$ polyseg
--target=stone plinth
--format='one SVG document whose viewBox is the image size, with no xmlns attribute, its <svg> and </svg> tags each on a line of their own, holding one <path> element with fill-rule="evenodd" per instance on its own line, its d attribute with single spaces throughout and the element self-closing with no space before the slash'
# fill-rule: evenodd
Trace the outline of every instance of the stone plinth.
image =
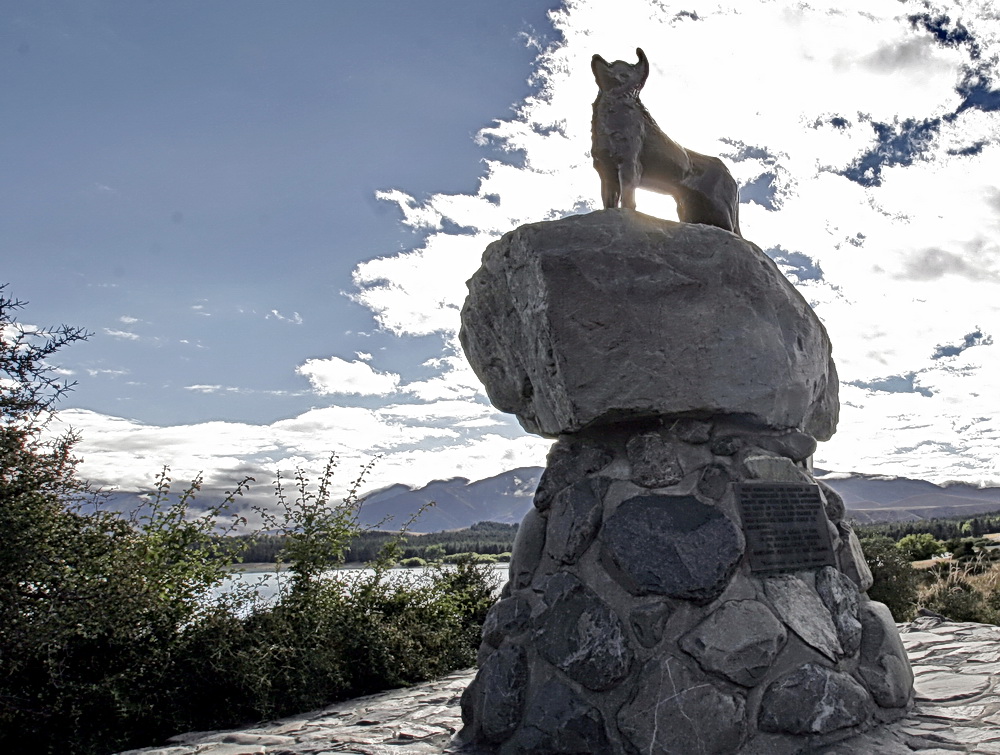
<svg viewBox="0 0 1000 755">
<path fill-rule="evenodd" d="M 507 586 L 485 622 L 478 675 L 462 696 L 463 729 L 456 741 L 478 752 L 527 755 L 566 753 L 730 753 L 784 755 L 820 747 L 903 716 L 912 701 L 912 673 L 888 609 L 865 596 L 872 579 L 837 493 L 814 480 L 808 471 L 817 436 L 830 437 L 837 418 L 836 376 L 825 331 L 804 302 L 759 249 L 722 230 L 658 221 L 629 211 L 609 211 L 521 228 L 488 248 L 463 313 L 463 344 L 495 403 L 538 433 L 557 435 L 531 509 L 518 530 Z"/>
<path fill-rule="evenodd" d="M 801 429 L 822 441 L 831 437 L 836 427 L 838 382 L 826 331 L 805 300 L 757 246 L 719 228 L 660 220 L 628 210 L 608 210 L 520 227 L 486 248 L 482 266 L 469 282 L 469 295 L 463 310 L 461 338 L 470 362 L 497 408 L 517 415 L 526 430 L 552 437 L 598 425 L 668 415 L 746 415 L 769 427 Z"/>
<path fill-rule="evenodd" d="M 833 742 L 904 715 L 912 700 L 912 674 L 889 610 L 864 595 L 872 580 L 836 493 L 820 484 L 824 523 L 833 545 L 833 563 L 819 568 L 756 574 L 750 566 L 734 482 L 814 483 L 804 461 L 786 454 L 803 442 L 796 431 L 782 432 L 725 418 L 714 421 L 684 419 L 602 429 L 562 437 L 553 447 L 534 503 L 517 536 L 507 587 L 485 623 L 479 675 L 463 696 L 464 741 L 502 753 L 791 753 Z M 650 470 L 650 457 L 670 473 L 657 480 Z"/>
</svg>

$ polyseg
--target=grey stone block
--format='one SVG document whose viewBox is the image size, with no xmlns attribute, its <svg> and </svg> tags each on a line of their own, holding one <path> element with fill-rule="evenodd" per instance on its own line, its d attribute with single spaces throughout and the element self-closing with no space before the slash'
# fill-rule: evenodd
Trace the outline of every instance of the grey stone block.
<svg viewBox="0 0 1000 755">
<path fill-rule="evenodd" d="M 497 743 L 507 739 L 519 724 L 523 713 L 528 673 L 527 654 L 522 646 L 505 643 L 499 650 L 491 655 L 480 671 L 475 682 L 480 688 L 480 704 L 475 707 L 475 720 L 486 741 Z"/>
<path fill-rule="evenodd" d="M 612 566 L 611 573 L 634 595 L 655 594 L 707 603 L 722 593 L 743 554 L 745 545 L 742 534 L 724 514 L 690 496 L 645 495 L 633 497 L 623 502 L 607 520 L 599 536 L 603 547 L 602 559 Z"/>
<path fill-rule="evenodd" d="M 874 712 L 874 704 L 868 692 L 856 681 L 846 674 L 815 664 L 806 664 L 770 683 L 762 699 L 758 721 L 760 730 L 800 735 L 825 734 L 839 729 L 864 725 L 871 719 Z"/>
<path fill-rule="evenodd" d="M 692 419 L 690 418 L 681 418 L 672 422 L 670 426 L 670 431 L 676 435 L 678 439 L 687 443 L 696 444 L 706 443 L 711 439 L 712 423 L 709 421 Z"/>
<path fill-rule="evenodd" d="M 816 578 L 816 590 L 823 603 L 830 612 L 843 652 L 848 656 L 852 656 L 860 649 L 862 628 L 859 616 L 859 593 L 857 587 L 851 579 L 835 568 L 828 566 L 819 571 Z"/>
<path fill-rule="evenodd" d="M 492 606 L 484 622 L 482 633 L 483 640 L 494 647 L 499 647 L 505 638 L 514 637 L 526 630 L 529 626 L 531 609 L 527 601 L 523 597 L 516 596 L 502 599 Z"/>
<path fill-rule="evenodd" d="M 626 210 L 609 210 L 522 226 L 487 247 L 481 267 L 469 281 L 460 337 L 468 359 L 497 409 L 515 414 L 526 430 L 553 437 L 598 425 L 636 419 L 669 416 L 745 415 L 769 427 L 799 429 L 823 441 L 834 433 L 839 409 L 837 379 L 827 332 L 806 301 L 758 247 L 716 227 L 659 220 Z"/>
<path fill-rule="evenodd" d="M 534 498 L 534 506 L 541 511 L 545 511 L 550 507 L 553 497 L 571 484 L 594 472 L 598 471 L 611 462 L 612 456 L 608 451 L 600 446 L 581 439 L 570 440 L 562 439 L 552 446 L 548 454 L 546 467 L 540 479 Z"/>
<path fill-rule="evenodd" d="M 777 435 L 758 435 L 754 440 L 755 445 L 788 458 L 795 462 L 803 462 L 815 453 L 817 446 L 817 442 L 815 438 L 807 433 L 796 431 Z"/>
<path fill-rule="evenodd" d="M 603 500 L 610 482 L 607 478 L 589 476 L 562 490 L 555 498 L 549 513 L 546 546 L 549 555 L 555 560 L 565 564 L 573 564 L 581 557 L 593 540 L 600 526 L 603 514 Z"/>
<path fill-rule="evenodd" d="M 702 495 L 713 500 L 720 500 L 728 490 L 729 486 L 732 481 L 732 477 L 727 469 L 720 465 L 714 464 L 706 467 L 704 469 L 698 483 L 698 492 Z"/>
<path fill-rule="evenodd" d="M 692 656 L 706 672 L 714 673 L 745 687 L 753 687 L 761 681 L 784 646 L 787 638 L 787 631 L 770 610 L 756 600 L 727 601 L 680 640 L 680 647 Z"/>
<path fill-rule="evenodd" d="M 750 479 L 757 479 L 766 481 L 802 483 L 811 482 L 804 470 L 798 467 L 787 457 L 758 454 L 748 454 L 743 460 L 743 465 Z"/>
<path fill-rule="evenodd" d="M 569 685 L 557 679 L 552 679 L 539 686 L 528 702 L 528 708 L 522 725 L 517 731 L 498 751 L 498 755 L 580 755 L 612 752 L 603 717 L 598 709 L 589 703 Z"/>
<path fill-rule="evenodd" d="M 512 548 L 511 560 L 509 568 L 510 585 L 513 590 L 525 587 L 530 584 L 543 554 L 547 521 L 534 507 L 527 512 L 519 526 Z"/>
<path fill-rule="evenodd" d="M 851 526 L 847 522 L 841 521 L 837 523 L 837 528 L 840 534 L 841 544 L 837 554 L 841 570 L 855 582 L 861 592 L 866 592 L 873 584 L 873 576 L 866 560 L 859 541 Z"/>
<path fill-rule="evenodd" d="M 827 516 L 830 521 L 836 524 L 842 521 L 846 512 L 846 505 L 841 495 L 826 483 L 821 480 L 816 480 L 823 494 Z"/>
<path fill-rule="evenodd" d="M 914 678 L 901 638 L 890 611 L 884 604 L 873 601 L 865 601 L 859 611 L 862 628 L 861 643 L 861 659 L 858 669 L 858 674 L 880 706 L 888 708 L 898 708 L 906 706 L 911 698 Z"/>
<path fill-rule="evenodd" d="M 781 619 L 798 637 L 832 661 L 836 661 L 844 654 L 831 615 L 817 594 L 810 586 L 794 575 L 781 575 L 767 578 L 763 580 L 765 595 Z"/>
<path fill-rule="evenodd" d="M 742 695 L 724 690 L 690 671 L 680 659 L 669 657 L 651 659 L 640 670 L 634 695 L 617 716 L 619 730 L 638 752 L 668 755 L 686 755 L 716 753 L 733 753 L 737 751 L 745 735 L 744 715 L 745 701 Z"/>
<path fill-rule="evenodd" d="M 647 488 L 666 487 L 680 482 L 684 475 L 678 455 L 677 444 L 667 442 L 657 431 L 634 436 L 627 441 L 626 450 L 631 469 L 631 480 L 638 485 Z"/>
<path fill-rule="evenodd" d="M 655 602 L 639 605 L 633 608 L 629 616 L 629 622 L 637 639 L 642 646 L 648 648 L 653 647 L 662 640 L 666 621 L 671 614 L 671 607 L 666 601 L 660 600 Z"/>
<path fill-rule="evenodd" d="M 598 596 L 575 577 L 566 573 L 559 573 L 545 579 L 544 598 L 547 608 L 535 617 L 534 645 L 543 657 L 574 680 L 591 690 L 607 690 L 617 685 L 627 675 L 633 660 L 633 652 L 629 646 L 620 619 Z"/>
</svg>

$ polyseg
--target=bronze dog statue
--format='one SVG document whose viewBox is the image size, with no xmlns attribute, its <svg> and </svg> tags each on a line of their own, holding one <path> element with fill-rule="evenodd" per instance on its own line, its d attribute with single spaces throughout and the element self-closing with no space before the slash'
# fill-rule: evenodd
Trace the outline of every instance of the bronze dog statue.
<svg viewBox="0 0 1000 755">
<path fill-rule="evenodd" d="M 592 138 L 592 155 L 595 168 L 600 175 L 602 199 L 605 209 L 620 207 L 635 209 L 635 189 L 642 188 L 671 195 L 676 202 L 678 217 L 682 222 L 710 224 L 740 235 L 738 216 L 739 191 L 737 183 L 721 159 L 687 150 L 667 136 L 658 126 L 639 99 L 639 93 L 648 77 L 649 63 L 642 49 L 637 49 L 638 63 L 634 65 L 621 61 L 609 64 L 599 55 L 593 55 L 592 67 L 599 89 L 598 96 L 593 105 Z"/>
</svg>

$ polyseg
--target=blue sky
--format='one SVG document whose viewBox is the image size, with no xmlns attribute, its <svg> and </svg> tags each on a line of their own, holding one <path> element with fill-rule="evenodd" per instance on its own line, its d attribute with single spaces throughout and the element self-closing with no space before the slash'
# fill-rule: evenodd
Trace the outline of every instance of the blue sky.
<svg viewBox="0 0 1000 755">
<path fill-rule="evenodd" d="M 830 330 L 843 386 L 841 432 L 817 452 L 817 463 L 839 470 L 1000 483 L 1000 360 L 994 340 L 1000 330 L 1000 81 L 1000 22 L 988 2 L 887 0 L 800 3 L 555 0 L 400 2 L 42 2 L 13 0 L 0 9 L 0 85 L 5 111 L 0 178 L 2 275 L 13 294 L 30 302 L 25 322 L 84 325 L 94 337 L 64 353 L 59 365 L 77 385 L 60 418 L 82 432 L 83 473 L 103 485 L 139 489 L 166 463 L 180 479 L 203 471 L 211 486 L 316 463 L 337 450 L 348 468 L 381 453 L 372 485 L 464 475 L 474 480 L 518 465 L 543 464 L 546 445 L 491 409 L 456 347 L 457 311 L 485 244 L 518 225 L 597 207 L 599 183 L 589 161 L 590 55 L 631 60 L 642 45 L 653 66 L 643 99 L 664 130 L 687 147 L 724 157 L 742 186 L 743 234 L 773 256 Z M 643 193 L 639 210 L 675 218 L 668 199 Z"/>
<path fill-rule="evenodd" d="M 544 3 L 441 2 L 436 3 L 224 2 L 16 2 L 5 6 L 0 45 L 7 57 L 1 75 L 6 106 L 3 178 L 5 278 L 39 317 L 82 324 L 96 335 L 72 357 L 72 366 L 85 376 L 72 404 L 165 425 L 220 419 L 268 422 L 307 409 L 316 399 L 289 366 L 326 353 L 391 348 L 390 365 L 440 344 L 407 345 L 372 333 L 370 313 L 343 296 L 355 263 L 414 243 L 393 207 L 375 199 L 375 190 L 392 185 L 413 192 L 474 190 L 485 150 L 472 142 L 475 133 L 525 95 L 534 52 L 521 36 L 547 23 Z M 210 398 L 184 386 L 217 383 L 297 395 L 234 393 Z"/>
</svg>

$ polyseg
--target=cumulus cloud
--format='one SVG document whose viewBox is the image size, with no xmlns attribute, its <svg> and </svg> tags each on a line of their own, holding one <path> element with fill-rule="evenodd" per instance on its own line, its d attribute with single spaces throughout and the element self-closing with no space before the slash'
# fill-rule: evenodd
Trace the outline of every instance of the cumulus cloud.
<svg viewBox="0 0 1000 755">
<path fill-rule="evenodd" d="M 310 359 L 295 369 L 297 373 L 308 378 L 314 391 L 322 395 L 340 394 L 345 395 L 386 396 L 396 392 L 400 379 L 399 374 L 377 371 L 365 362 L 360 360 L 348 361 L 335 356 L 324 359 Z"/>
<path fill-rule="evenodd" d="M 105 328 L 102 330 L 105 334 L 117 339 L 135 341 L 140 340 L 141 336 L 132 332 Z"/>
<path fill-rule="evenodd" d="M 272 309 L 265 317 L 265 319 L 275 319 L 282 322 L 285 322 L 296 325 L 302 325 L 304 321 L 300 314 L 298 312 L 294 312 L 289 316 L 284 315 L 276 309 Z"/>
<path fill-rule="evenodd" d="M 1000 115 L 988 95 L 998 88 L 987 61 L 1000 57 L 1000 25 L 982 2 L 905 2 L 873 0 L 803 4 L 765 2 L 697 3 L 697 12 L 672 2 L 569 0 L 552 15 L 562 40 L 541 51 L 536 68 L 537 93 L 520 104 L 514 116 L 481 130 L 479 140 L 507 151 L 517 159 L 488 161 L 477 191 L 468 195 L 433 195 L 421 202 L 395 189 L 379 196 L 400 206 L 404 222 L 425 234 L 422 247 L 362 264 L 355 270 L 356 300 L 372 309 L 382 327 L 400 335 L 455 334 L 465 286 L 486 243 L 520 224 L 597 208 L 598 180 L 589 163 L 589 106 L 595 91 L 588 61 L 593 54 L 633 61 L 637 44 L 645 49 L 653 68 L 642 99 L 672 138 L 695 150 L 724 156 L 743 187 L 743 234 L 770 253 L 828 326 L 847 398 L 841 435 L 854 435 L 829 455 L 846 469 L 889 468 L 916 475 L 964 474 L 945 457 L 985 459 L 959 438 L 931 448 L 912 439 L 859 452 L 858 434 L 887 439 L 917 433 L 946 435 L 983 409 L 966 396 L 983 395 L 986 363 L 947 372 L 931 356 L 971 322 L 997 322 L 1000 210 L 996 165 L 1000 163 Z M 457 364 L 443 365 L 440 377 L 403 384 L 401 389 L 422 400 L 482 400 L 477 380 Z M 640 192 L 638 209 L 671 218 L 671 200 Z M 735 77 L 749 66 L 762 75 Z"/>
<path fill-rule="evenodd" d="M 333 452 L 338 455 L 342 472 L 334 479 L 335 496 L 345 492 L 361 467 L 377 457 L 378 461 L 364 488 L 369 490 L 398 482 L 415 486 L 458 475 L 478 480 L 512 467 L 537 465 L 543 460 L 550 441 L 519 433 L 495 415 L 491 432 L 483 433 L 493 409 L 489 407 L 471 408 L 466 404 L 442 402 L 423 406 L 393 405 L 380 410 L 351 407 L 324 407 L 267 425 L 232 422 L 217 422 L 161 427 L 79 409 L 61 411 L 46 430 L 55 434 L 71 427 L 81 432 L 82 440 L 77 449 L 85 460 L 82 473 L 96 484 L 134 491 L 148 490 L 162 467 L 169 466 L 173 480 L 185 481 L 202 474 L 208 488 L 231 488 L 247 474 L 258 479 L 254 501 L 266 503 L 274 498 L 270 483 L 277 471 L 287 476 L 298 467 L 315 476 Z M 464 422 L 477 423 L 474 431 L 461 426 Z"/>
<path fill-rule="evenodd" d="M 370 354 L 309 360 L 297 368 L 318 395 L 382 398 L 382 409 L 326 406 L 268 426 L 214 423 L 178 428 L 155 428 L 81 413 L 68 418 L 100 430 L 84 434 L 88 469 L 120 472 L 132 448 L 188 469 L 212 469 L 218 477 L 242 469 L 315 462 L 336 447 L 358 463 L 374 451 L 383 453 L 376 480 L 425 482 L 435 476 L 483 477 L 515 466 L 543 463 L 547 441 L 525 435 L 489 406 L 455 339 L 466 286 L 487 244 L 518 225 L 598 209 L 600 185 L 590 162 L 590 106 L 596 90 L 590 68 L 591 55 L 634 61 L 636 45 L 643 47 L 653 67 L 642 99 L 662 128 L 685 147 L 724 157 L 743 188 L 741 223 L 744 235 L 770 254 L 826 324 L 843 384 L 840 431 L 817 452 L 817 463 L 829 469 L 999 482 L 1000 353 L 988 340 L 1000 316 L 1000 87 L 994 64 L 1000 57 L 1000 21 L 988 0 L 823 0 L 807 3 L 764 0 L 673 2 L 669 0 L 567 0 L 551 15 L 559 40 L 540 50 L 533 77 L 536 92 L 477 135 L 478 142 L 493 148 L 475 192 L 421 197 L 387 186 L 376 197 L 397 206 L 403 223 L 417 233 L 414 248 L 363 262 L 354 269 L 352 298 L 370 310 L 381 329 L 401 337 L 442 334 L 446 346 L 441 357 L 397 374 L 376 369 Z M 676 217 L 671 199 L 640 191 L 639 210 L 664 217 Z M 222 386 L 189 386 L 189 390 L 221 390 Z"/>
</svg>

